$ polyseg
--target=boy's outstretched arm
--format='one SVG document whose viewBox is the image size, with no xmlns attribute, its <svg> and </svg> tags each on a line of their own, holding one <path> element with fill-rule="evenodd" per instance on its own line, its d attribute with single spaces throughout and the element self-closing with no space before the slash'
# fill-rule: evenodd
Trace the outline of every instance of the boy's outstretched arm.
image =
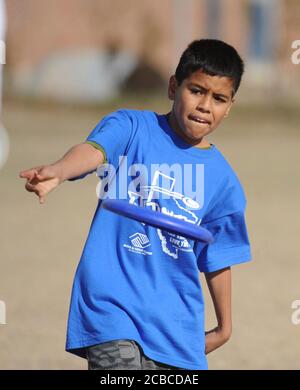
<svg viewBox="0 0 300 390">
<path fill-rule="evenodd" d="M 207 273 L 205 275 L 207 283 L 213 302 L 218 324 L 218 326 L 210 331 L 206 332 L 206 342 L 205 353 L 208 354 L 228 341 L 230 337 L 232 328 L 231 309 L 231 268 L 228 267 L 218 271 Z"/>
<path fill-rule="evenodd" d="M 60 184 L 66 180 L 80 176 L 86 173 L 94 171 L 96 168 L 104 162 L 104 156 L 102 152 L 91 145 L 87 143 L 83 143 L 74 146 L 59 160 L 53 164 L 40 166 L 36 167 L 20 172 L 20 177 L 27 179 L 25 186 L 26 190 L 30 192 L 34 192 L 39 198 L 40 204 L 44 203 L 46 195 Z"/>
</svg>

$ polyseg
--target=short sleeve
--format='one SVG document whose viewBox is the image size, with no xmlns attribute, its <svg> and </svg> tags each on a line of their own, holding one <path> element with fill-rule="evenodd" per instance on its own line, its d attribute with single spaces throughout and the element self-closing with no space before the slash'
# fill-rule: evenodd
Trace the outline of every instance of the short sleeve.
<svg viewBox="0 0 300 390">
<path fill-rule="evenodd" d="M 126 155 L 133 133 L 133 123 L 130 116 L 125 109 L 122 109 L 112 113 L 104 117 L 91 132 L 86 139 L 86 142 L 102 151 L 105 162 L 113 165 L 117 169 L 119 162 L 119 157 L 125 155 Z M 81 179 L 95 171 L 88 172 L 78 177 L 70 179 L 70 181 Z"/>
<path fill-rule="evenodd" d="M 86 140 L 89 143 L 98 145 L 100 149 L 104 152 L 107 162 L 117 168 L 119 164 L 119 157 L 126 155 L 133 135 L 133 122 L 126 110 L 119 110 L 106 116 L 100 122 L 89 135 Z"/>
<path fill-rule="evenodd" d="M 231 170 L 228 175 L 224 175 L 221 185 L 212 198 L 205 215 L 202 220 L 201 225 L 210 231 L 214 238 L 213 244 L 205 245 L 199 243 L 195 244 L 198 267 L 201 272 L 212 272 L 240 263 L 246 262 L 251 260 L 251 253 L 245 218 L 246 202 L 246 198 L 242 187 L 239 180 L 233 171 Z"/>
<path fill-rule="evenodd" d="M 251 253 L 249 240 L 246 225 L 244 213 L 242 210 L 234 213 L 206 223 L 201 225 L 210 231 L 214 237 L 214 242 L 209 245 L 198 245 L 196 251 L 198 267 L 201 272 L 212 272 L 237 264 L 249 261 L 251 260 Z"/>
</svg>

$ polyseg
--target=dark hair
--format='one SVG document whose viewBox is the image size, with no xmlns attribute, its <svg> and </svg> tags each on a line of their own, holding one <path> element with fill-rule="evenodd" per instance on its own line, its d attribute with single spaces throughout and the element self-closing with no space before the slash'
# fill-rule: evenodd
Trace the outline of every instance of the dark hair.
<svg viewBox="0 0 300 390">
<path fill-rule="evenodd" d="M 209 75 L 216 76 L 223 76 L 232 79 L 234 93 L 236 93 L 239 87 L 244 70 L 244 63 L 237 51 L 231 46 L 223 41 L 212 39 L 202 39 L 193 41 L 182 54 L 178 65 L 176 69 L 175 75 L 178 85 L 195 71 L 200 70 Z"/>
</svg>

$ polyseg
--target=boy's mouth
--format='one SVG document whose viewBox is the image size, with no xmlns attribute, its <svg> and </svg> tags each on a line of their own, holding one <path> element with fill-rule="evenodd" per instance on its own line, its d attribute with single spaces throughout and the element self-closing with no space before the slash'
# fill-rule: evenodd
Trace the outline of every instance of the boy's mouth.
<svg viewBox="0 0 300 390">
<path fill-rule="evenodd" d="M 198 123 L 203 124 L 209 125 L 212 123 L 206 119 L 203 118 L 198 116 L 190 115 L 189 115 L 188 119 Z"/>
</svg>

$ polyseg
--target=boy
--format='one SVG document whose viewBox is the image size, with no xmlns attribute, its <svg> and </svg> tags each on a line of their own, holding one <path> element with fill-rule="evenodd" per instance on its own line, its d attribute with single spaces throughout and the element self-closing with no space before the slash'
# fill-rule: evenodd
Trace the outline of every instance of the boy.
<svg viewBox="0 0 300 390">
<path fill-rule="evenodd" d="M 113 172 L 103 170 L 100 176 L 109 183 L 103 188 L 102 195 L 108 189 L 108 197 L 124 197 L 132 203 L 153 209 L 205 227 L 214 234 L 214 244 L 206 245 L 118 216 L 102 208 L 100 199 L 75 277 L 70 308 L 66 350 L 86 358 L 90 369 L 207 369 L 206 354 L 223 345 L 231 336 L 231 265 L 250 260 L 250 250 L 244 217 L 245 199 L 242 188 L 235 174 L 215 145 L 209 143 L 206 138 L 228 114 L 239 86 L 244 69 L 243 62 L 234 48 L 219 40 L 199 40 L 191 43 L 182 55 L 175 74 L 169 80 L 168 94 L 173 103 L 171 113 L 162 116 L 149 111 L 120 110 L 105 117 L 90 134 L 85 143 L 73 147 L 62 159 L 51 165 L 34 168 L 21 172 L 20 176 L 27 179 L 26 189 L 38 195 L 40 203 L 44 203 L 47 193 L 66 180 L 81 178 L 104 163 L 108 164 Z M 204 305 L 198 271 L 204 272 L 213 301 L 218 325 L 207 333 L 204 329 Z M 124 163 L 131 168 L 125 168 L 125 197 L 124 192 Z"/>
</svg>

